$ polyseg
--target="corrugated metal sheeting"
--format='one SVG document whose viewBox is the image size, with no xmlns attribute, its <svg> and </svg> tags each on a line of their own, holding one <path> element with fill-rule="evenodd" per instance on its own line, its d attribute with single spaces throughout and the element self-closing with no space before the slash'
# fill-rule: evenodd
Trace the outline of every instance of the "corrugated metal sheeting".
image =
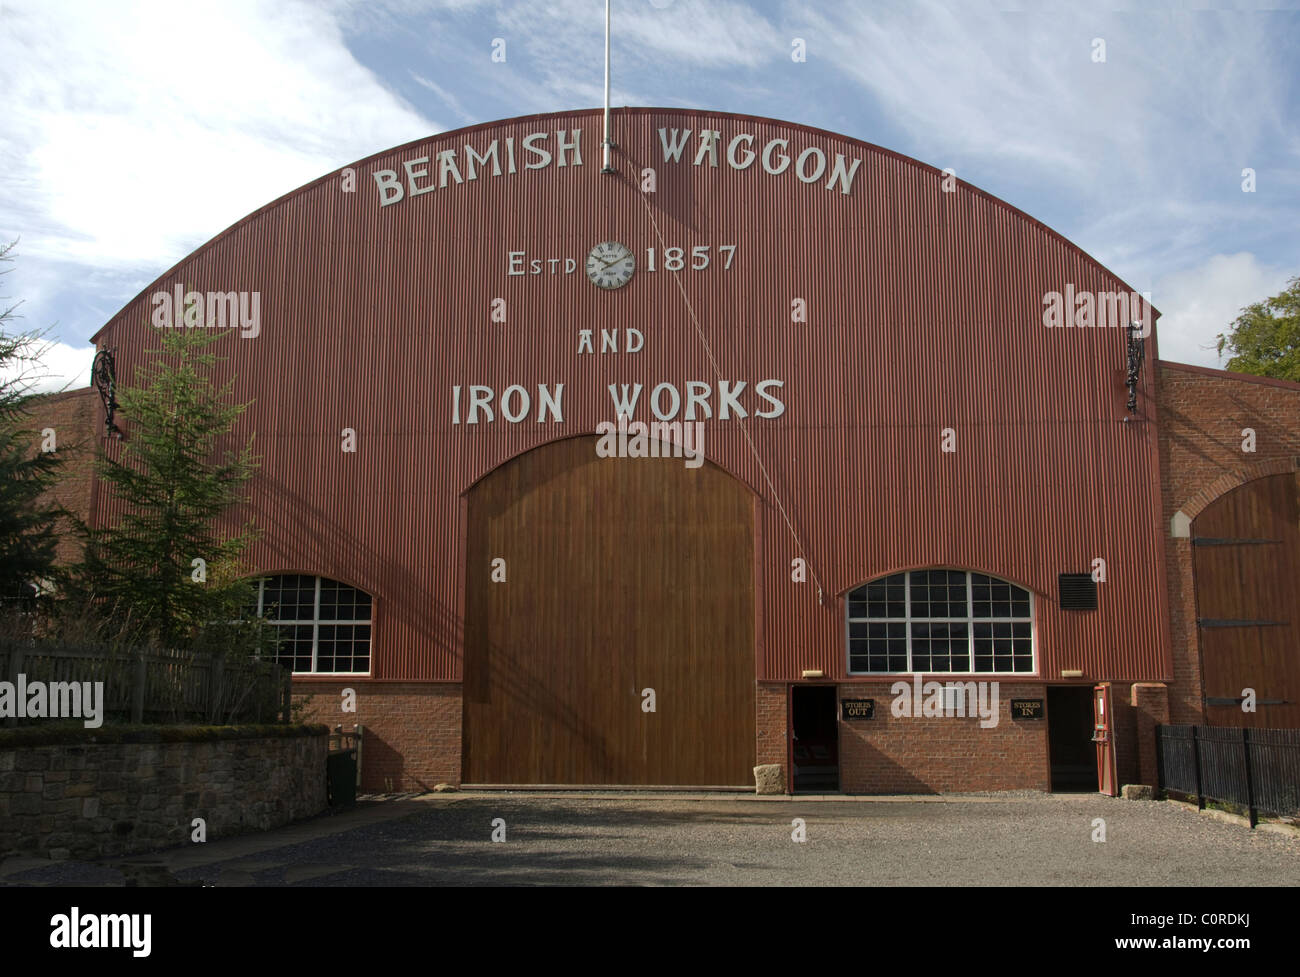
<svg viewBox="0 0 1300 977">
<path fill-rule="evenodd" d="M 263 460 L 252 503 L 265 536 L 253 555 L 260 570 L 323 573 L 376 595 L 376 678 L 457 681 L 461 674 L 466 490 L 516 454 L 614 419 L 609 384 L 644 384 L 636 418 L 652 421 L 647 398 L 658 383 L 672 383 L 685 402 L 689 380 L 709 384 L 713 417 L 704 423 L 706 456 L 760 496 L 756 544 L 758 676 L 796 680 L 804 668 L 845 675 L 844 592 L 881 574 L 931 565 L 969 568 L 1011 579 L 1036 593 L 1040 675 L 1050 681 L 1069 668 L 1095 679 L 1154 680 L 1169 678 L 1152 372 L 1141 379 L 1138 419 L 1125 423 L 1124 336 L 1119 328 L 1044 328 L 1045 293 L 1130 289 L 1065 239 L 1001 201 L 960 182 L 944 193 L 941 171 L 844 136 L 772 120 L 673 108 L 616 110 L 616 176 L 600 175 L 600 112 L 582 111 L 511 120 L 438 135 L 355 163 L 355 191 L 341 170 L 288 195 L 241 221 L 169 271 L 118 314 L 97 338 L 118 348 L 120 378 L 128 382 L 150 337 L 151 294 L 174 288 L 260 292 L 260 335 L 220 341 L 238 399 L 254 401 L 239 429 L 254 433 Z M 467 144 L 480 154 L 496 139 L 503 168 L 505 139 L 513 139 L 518 171 L 467 180 L 381 207 L 374 174 L 427 156 L 417 186 L 433 185 L 447 149 L 464 177 Z M 755 446 L 825 594 L 790 577 L 799 549 L 735 418 L 720 420 L 719 380 L 747 385 L 739 396 Z M 582 274 L 588 248 L 612 238 L 637 253 L 637 274 L 618 291 L 595 289 Z M 1058 611 L 1056 575 L 1090 570 L 1096 558 L 1107 564 L 1097 612 Z M 523 139 L 534 132 L 551 154 L 570 131 L 580 130 L 581 164 L 524 169 Z M 716 377 L 658 241 L 650 214 L 669 245 L 686 249 L 681 281 L 721 371 Z M 514 275 L 507 275 L 507 252 L 576 260 L 576 272 Z M 532 410 L 520 424 L 502 420 L 500 396 L 513 383 L 529 391 Z M 470 384 L 492 387 L 495 422 L 466 424 Z M 538 422 L 537 384 L 562 385 L 563 423 Z M 643 333 L 640 353 L 600 354 L 602 328 Z M 826 173 L 808 184 L 794 174 L 799 153 L 812 147 L 826 154 Z M 837 154 L 860 162 L 848 194 L 825 187 Z M 776 176 L 762 168 L 763 148 L 776 138 L 787 142 L 790 167 Z M 659 130 L 693 130 L 679 162 L 665 162 Z M 776 419 L 752 416 L 772 406 L 754 390 L 765 379 L 785 409 Z M 728 149 L 739 134 L 737 160 L 751 147 L 759 157 L 744 170 L 727 165 Z M 720 132 L 716 167 L 699 141 L 700 130 Z M 691 271 L 691 247 L 709 246 L 710 268 Z M 593 329 L 594 354 L 578 353 L 582 329 Z M 357 452 L 341 451 L 343 429 L 356 430 Z M 734 263 L 724 271 L 718 246 L 735 244 Z M 807 303 L 807 322 L 791 321 L 794 299 Z M 941 451 L 945 428 L 955 431 L 956 452 Z M 506 322 L 492 321 L 494 299 L 504 299 Z M 453 422 L 454 387 L 460 386 L 460 423 Z M 645 267 L 653 246 L 659 270 Z"/>
</svg>

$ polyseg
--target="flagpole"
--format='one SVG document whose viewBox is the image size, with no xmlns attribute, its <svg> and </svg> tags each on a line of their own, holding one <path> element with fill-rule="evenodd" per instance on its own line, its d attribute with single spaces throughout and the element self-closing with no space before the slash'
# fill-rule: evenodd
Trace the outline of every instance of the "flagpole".
<svg viewBox="0 0 1300 977">
<path fill-rule="evenodd" d="M 610 174 L 615 172 L 611 164 L 610 150 L 613 144 L 611 138 L 610 97 L 610 0 L 606 0 L 605 5 L 604 96 L 604 130 L 602 174 Z"/>
</svg>

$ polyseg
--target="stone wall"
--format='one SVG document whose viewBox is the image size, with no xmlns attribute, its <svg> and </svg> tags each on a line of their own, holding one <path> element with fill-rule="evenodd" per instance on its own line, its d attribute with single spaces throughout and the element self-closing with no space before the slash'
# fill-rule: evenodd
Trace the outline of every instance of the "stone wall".
<svg viewBox="0 0 1300 977">
<path fill-rule="evenodd" d="M 95 730 L 32 727 L 0 733 L 0 857 L 11 854 L 48 855 L 53 858 L 119 856 L 191 843 L 194 818 L 205 819 L 207 841 L 244 832 L 266 830 L 320 813 L 326 806 L 326 760 L 329 730 L 322 726 L 236 726 L 232 727 L 107 727 Z"/>
</svg>

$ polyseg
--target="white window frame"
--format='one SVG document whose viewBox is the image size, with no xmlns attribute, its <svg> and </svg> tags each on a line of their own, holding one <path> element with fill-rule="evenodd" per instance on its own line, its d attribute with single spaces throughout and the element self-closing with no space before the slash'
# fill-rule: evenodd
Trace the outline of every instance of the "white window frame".
<svg viewBox="0 0 1300 977">
<path fill-rule="evenodd" d="M 292 671 L 294 675 L 354 676 L 372 674 L 374 662 L 373 656 L 374 638 L 374 596 L 346 582 L 330 578 L 331 582 L 340 584 L 367 594 L 370 599 L 371 616 L 366 619 L 333 619 L 323 622 L 326 626 L 343 625 L 364 625 L 370 627 L 369 652 L 367 656 L 369 667 L 366 671 L 324 672 L 317 670 L 319 646 L 320 610 L 321 589 L 324 576 L 314 575 L 313 620 L 299 619 L 275 619 L 269 622 L 273 626 L 312 626 L 312 651 L 310 671 Z M 311 576 L 310 574 L 292 573 L 283 573 L 260 577 L 258 583 L 257 616 L 263 616 L 265 587 L 267 581 L 273 577 Z"/>
<path fill-rule="evenodd" d="M 1040 668 L 1038 655 L 1036 598 L 1033 590 L 985 571 L 953 567 L 936 566 L 885 574 L 855 586 L 845 593 L 845 616 L 844 633 L 847 674 L 851 676 L 889 677 L 894 676 L 935 675 L 1029 678 L 1038 677 Z M 912 627 L 913 623 L 961 623 L 967 626 L 968 657 L 973 667 L 975 661 L 974 624 L 1030 624 L 1031 671 L 917 671 L 909 668 L 913 663 L 913 648 Z M 853 669 L 851 626 L 856 623 L 904 624 L 908 671 L 858 671 Z M 965 574 L 967 615 L 963 618 L 945 617 L 913 618 L 911 603 L 911 574 L 937 570 Z M 976 573 L 1027 592 L 1029 596 L 1029 615 L 1027 619 L 1022 617 L 974 617 L 972 575 Z M 851 617 L 849 593 L 895 576 L 900 572 L 904 574 L 905 617 Z"/>
</svg>

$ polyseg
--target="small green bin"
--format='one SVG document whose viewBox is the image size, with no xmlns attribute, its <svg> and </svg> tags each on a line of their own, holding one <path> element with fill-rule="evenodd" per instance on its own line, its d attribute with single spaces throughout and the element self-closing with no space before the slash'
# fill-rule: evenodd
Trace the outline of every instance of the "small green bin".
<svg viewBox="0 0 1300 977">
<path fill-rule="evenodd" d="M 327 759 L 327 801 L 330 806 L 348 806 L 354 804 L 356 799 L 357 753 L 356 748 L 328 753 Z"/>
</svg>

